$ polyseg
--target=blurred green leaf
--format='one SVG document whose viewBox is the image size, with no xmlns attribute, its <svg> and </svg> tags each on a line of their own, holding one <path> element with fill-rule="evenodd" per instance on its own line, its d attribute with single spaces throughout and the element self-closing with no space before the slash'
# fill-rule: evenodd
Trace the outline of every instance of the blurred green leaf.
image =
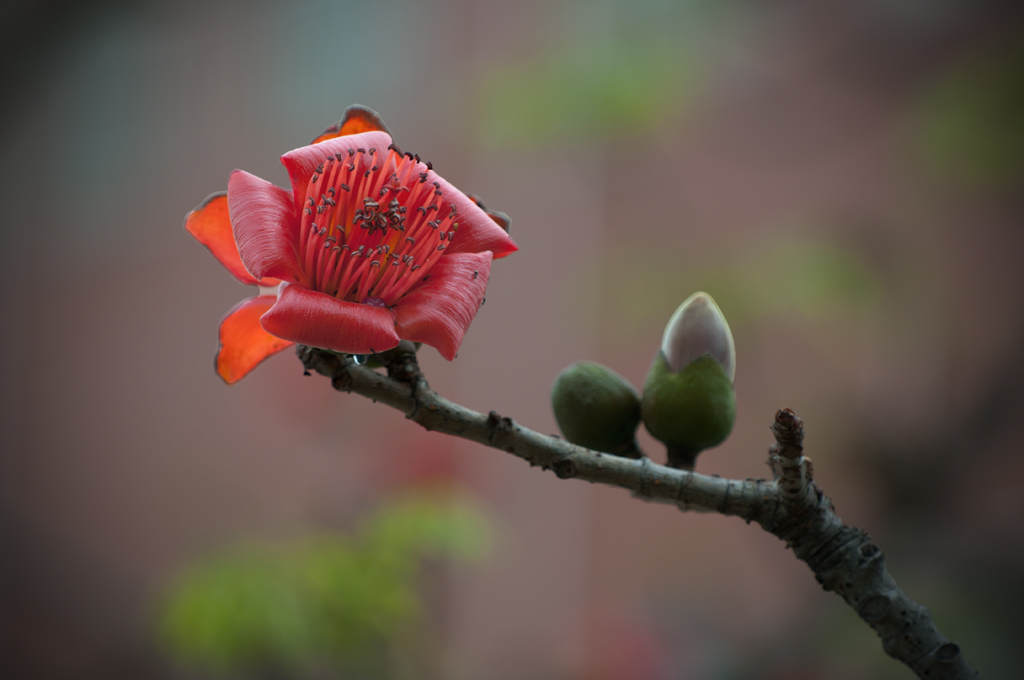
<svg viewBox="0 0 1024 680">
<path fill-rule="evenodd" d="M 417 586 L 419 567 L 424 557 L 466 560 L 482 558 L 487 550 L 488 524 L 478 510 L 465 503 L 426 495 L 406 498 L 382 508 L 366 521 L 355 539 L 324 534 L 281 545 L 245 544 L 200 560 L 182 572 L 161 610 L 161 634 L 169 650 L 182 660 L 222 671 L 242 667 L 298 668 L 314 662 L 355 668 L 371 663 L 373 655 L 415 636 L 415 626 L 421 622 L 422 605 Z"/>
<path fill-rule="evenodd" d="M 1024 45 L 1019 39 L 1014 45 L 991 48 L 955 64 L 926 95 L 921 107 L 920 143 L 925 159 L 939 174 L 971 185 L 1001 185 L 1021 180 L 1024 176 Z"/>
<path fill-rule="evenodd" d="M 825 242 L 799 240 L 783 241 L 776 240 L 771 245 L 752 248 L 731 261 L 694 264 L 680 263 L 673 253 L 654 253 L 647 247 L 617 249 L 615 259 L 608 263 L 604 280 L 614 284 L 608 289 L 609 311 L 623 323 L 612 324 L 614 328 L 631 329 L 647 324 L 663 325 L 672 311 L 690 293 L 701 290 L 711 293 L 719 303 L 733 328 L 769 315 L 798 314 L 825 320 L 862 313 L 876 306 L 881 294 L 881 284 L 876 274 L 855 251 Z"/>
<path fill-rule="evenodd" d="M 496 69 L 485 78 L 481 94 L 481 133 L 485 142 L 494 146 L 534 146 L 553 142 L 593 142 L 612 137 L 630 136 L 652 131 L 680 113 L 696 81 L 693 61 L 676 41 L 649 37 L 631 41 L 587 43 L 512 66 Z"/>
</svg>

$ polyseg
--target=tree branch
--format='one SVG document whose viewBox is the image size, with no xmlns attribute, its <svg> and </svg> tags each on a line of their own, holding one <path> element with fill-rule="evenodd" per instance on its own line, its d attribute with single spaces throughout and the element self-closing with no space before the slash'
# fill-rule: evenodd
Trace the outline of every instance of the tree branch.
<svg viewBox="0 0 1024 680">
<path fill-rule="evenodd" d="M 397 409 L 428 430 L 440 431 L 510 453 L 563 478 L 575 478 L 624 488 L 648 500 L 675 504 L 682 509 L 721 513 L 754 522 L 781 539 L 810 567 L 821 587 L 839 594 L 880 636 L 885 653 L 906 665 L 922 679 L 939 680 L 982 677 L 967 661 L 956 644 L 947 640 L 936 626 L 928 609 L 909 598 L 885 568 L 884 555 L 863 530 L 845 525 L 835 512 L 831 500 L 814 484 L 812 462 L 803 456 L 803 422 L 789 409 L 778 411 L 772 428 L 776 440 L 768 455 L 775 479 L 730 480 L 662 466 L 643 456 L 633 459 L 596 452 L 526 428 L 492 411 L 487 416 L 450 401 L 432 391 L 419 370 L 414 350 L 401 348 L 383 355 L 389 375 L 355 364 L 350 356 L 299 345 L 296 351 L 304 366 L 331 379 L 334 389 L 359 394 Z"/>
</svg>

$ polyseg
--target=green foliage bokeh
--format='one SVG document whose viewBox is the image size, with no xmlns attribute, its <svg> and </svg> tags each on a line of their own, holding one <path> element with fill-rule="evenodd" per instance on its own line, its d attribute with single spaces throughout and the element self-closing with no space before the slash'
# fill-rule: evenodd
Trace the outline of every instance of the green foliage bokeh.
<svg viewBox="0 0 1024 680">
<path fill-rule="evenodd" d="M 286 668 L 322 662 L 334 666 L 357 666 L 371 663 L 373 655 L 412 637 L 423 612 L 417 578 L 423 557 L 468 560 L 481 559 L 487 550 L 488 526 L 482 515 L 469 505 L 416 496 L 385 507 L 366 521 L 356 537 L 324 534 L 281 545 L 247 544 L 198 561 L 181 574 L 162 606 L 160 625 L 163 643 L 181 661 L 220 670 L 259 666 Z"/>
</svg>

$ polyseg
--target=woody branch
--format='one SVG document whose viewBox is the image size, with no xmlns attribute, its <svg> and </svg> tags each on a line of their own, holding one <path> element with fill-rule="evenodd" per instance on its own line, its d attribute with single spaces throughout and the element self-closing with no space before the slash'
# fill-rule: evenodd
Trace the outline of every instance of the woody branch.
<svg viewBox="0 0 1024 680">
<path fill-rule="evenodd" d="M 981 677 L 965 658 L 957 645 L 941 635 L 928 609 L 914 601 L 900 588 L 886 568 L 884 555 L 864 531 L 844 524 L 827 496 L 814 484 L 812 462 L 803 455 L 803 422 L 788 408 L 777 412 L 772 429 L 776 440 L 768 453 L 774 479 L 731 480 L 663 466 L 643 456 L 636 460 L 597 452 L 524 427 L 492 411 L 487 416 L 450 401 L 430 389 L 417 364 L 414 350 L 404 345 L 388 354 L 387 375 L 354 363 L 350 356 L 298 345 L 297 352 L 305 368 L 330 378 L 336 390 L 359 394 L 397 409 L 426 429 L 453 435 L 510 453 L 561 478 L 573 478 L 625 488 L 644 499 L 676 505 L 682 509 L 714 512 L 751 521 L 785 541 L 797 557 L 808 565 L 823 588 L 839 595 L 880 637 L 886 654 L 908 666 L 920 679 L 939 680 Z"/>
</svg>

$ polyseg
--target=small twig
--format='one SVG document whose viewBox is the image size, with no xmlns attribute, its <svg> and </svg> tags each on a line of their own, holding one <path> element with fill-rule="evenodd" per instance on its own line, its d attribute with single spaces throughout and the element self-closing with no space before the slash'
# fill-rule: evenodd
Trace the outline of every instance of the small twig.
<svg viewBox="0 0 1024 680">
<path fill-rule="evenodd" d="M 789 408 L 778 411 L 772 428 L 776 441 L 769 453 L 769 463 L 777 478 L 771 482 L 763 479 L 731 480 L 658 465 L 641 454 L 638 460 L 600 453 L 530 430 L 491 410 L 487 416 L 449 401 L 431 390 L 418 368 L 414 352 L 407 349 L 388 358 L 388 376 L 356 364 L 347 356 L 299 345 L 297 353 L 306 368 L 331 378 L 334 389 L 360 394 L 399 410 L 426 429 L 447 433 L 510 453 L 563 478 L 575 478 L 624 488 L 647 500 L 677 504 L 681 509 L 720 513 L 760 524 L 766 530 L 784 540 L 798 558 L 807 563 L 824 589 L 837 593 L 880 635 L 885 653 L 908 666 L 922 679 L 945 680 L 981 677 L 965 658 L 956 644 L 948 641 L 935 625 L 928 609 L 908 598 L 884 566 L 884 556 L 863 531 L 846 525 L 835 513 L 830 499 L 815 485 L 810 461 L 803 456 L 803 423 Z"/>
</svg>

